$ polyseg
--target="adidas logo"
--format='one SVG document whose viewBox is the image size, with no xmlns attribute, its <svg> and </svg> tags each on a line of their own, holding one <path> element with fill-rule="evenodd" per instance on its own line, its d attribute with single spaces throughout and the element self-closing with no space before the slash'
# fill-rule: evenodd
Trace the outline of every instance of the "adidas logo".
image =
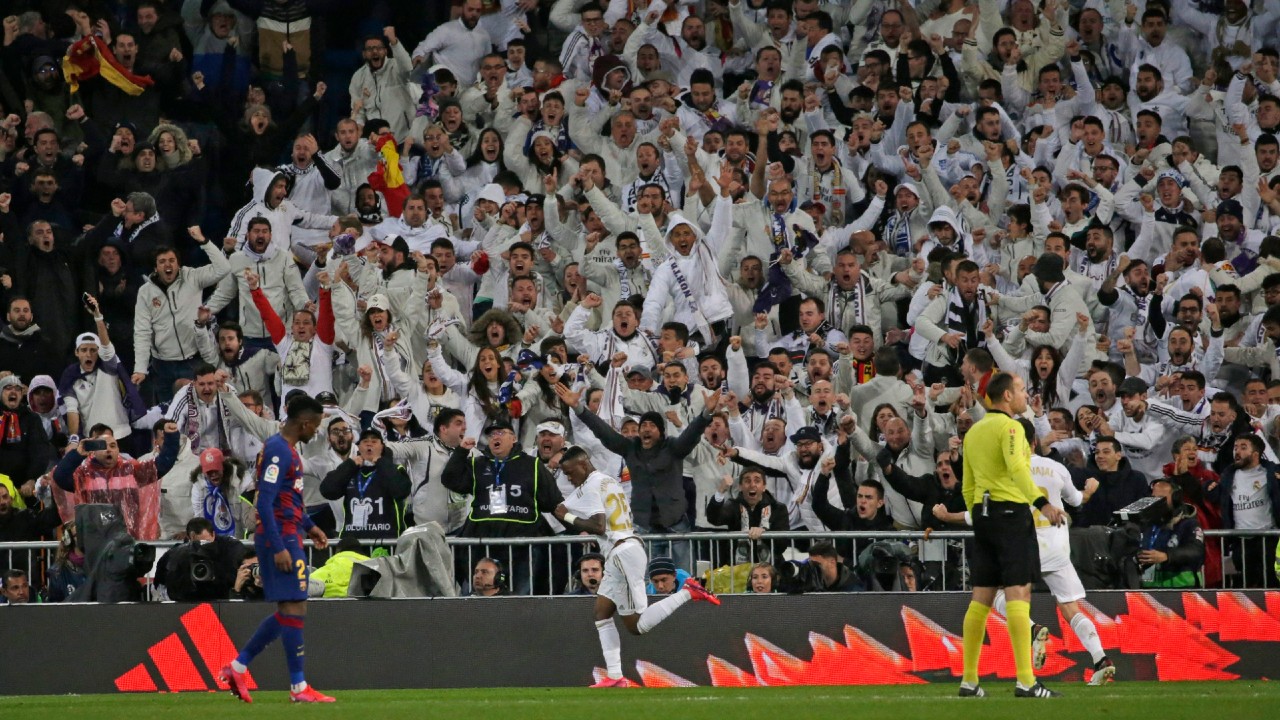
<svg viewBox="0 0 1280 720">
<path fill-rule="evenodd" d="M 207 692 L 230 689 L 218 677 L 220 669 L 237 653 L 236 647 L 210 604 L 204 603 L 184 614 L 181 619 L 187 643 L 177 631 L 147 649 L 150 662 L 167 692 Z M 122 692 L 161 692 L 151 668 L 145 660 L 115 679 L 115 687 Z M 246 679 L 250 690 L 256 689 L 256 683 L 247 672 Z M 206 672 L 201 671 L 193 658 L 198 657 Z"/>
</svg>

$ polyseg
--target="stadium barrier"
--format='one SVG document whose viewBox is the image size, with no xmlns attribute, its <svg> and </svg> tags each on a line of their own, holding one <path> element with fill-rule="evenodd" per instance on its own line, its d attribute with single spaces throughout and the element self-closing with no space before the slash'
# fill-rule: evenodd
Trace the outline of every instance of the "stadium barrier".
<svg viewBox="0 0 1280 720">
<path fill-rule="evenodd" d="M 729 566 L 775 561 L 779 557 L 803 559 L 808 545 L 819 540 L 832 540 L 851 567 L 859 564 L 852 548 L 882 540 L 912 545 L 911 559 L 921 559 L 925 577 L 917 590 L 969 590 L 967 558 L 963 545 L 973 533 L 952 531 L 927 533 L 912 531 L 885 532 L 769 532 L 758 542 L 749 541 L 745 533 L 724 532 L 644 535 L 649 558 L 684 554 L 688 562 L 680 567 L 704 578 L 708 572 Z M 482 539 L 449 537 L 447 541 L 454 554 L 455 576 L 464 595 L 468 592 L 472 569 L 480 558 L 497 558 L 508 575 L 507 593 L 519 595 L 562 595 L 572 591 L 577 561 L 584 553 L 595 549 L 593 537 L 581 535 L 564 535 L 542 538 L 504 538 Z M 0 571 L 14 566 L 28 571 L 34 588 L 43 587 L 43 576 L 57 550 L 58 542 L 0 543 Z M 1259 552 L 1251 543 L 1244 543 L 1240 549 L 1241 567 L 1266 569 L 1262 576 L 1233 577 L 1228 584 L 1233 588 L 1262 588 L 1280 585 L 1271 569 L 1271 557 L 1257 559 L 1251 554 Z M 1206 539 L 1221 541 L 1210 546 L 1226 567 L 1234 540 L 1255 537 L 1280 538 L 1280 530 L 1205 530 Z M 719 592 L 747 592 L 744 573 L 723 572 L 717 575 Z M 312 566 L 321 566 L 332 551 L 316 550 L 309 539 L 306 544 Z M 370 552 L 379 547 L 394 551 L 394 541 L 365 540 L 361 543 Z M 167 541 L 147 543 L 165 549 L 178 543 Z"/>
<path fill-rule="evenodd" d="M 625 638 L 622 658 L 627 677 L 646 686 L 883 685 L 957 682 L 961 667 L 961 629 L 969 595 L 961 592 L 726 596 L 721 607 L 688 605 L 648 635 Z M 335 600 L 312 602 L 307 619 L 307 678 L 326 691 L 409 688 L 586 686 L 602 664 L 590 598 L 497 597 L 406 600 Z M 0 610 L 0 647 L 15 649 L 20 662 L 0 662 L 0 694 L 220 691 L 216 672 L 250 636 L 270 606 L 260 603 L 223 602 L 209 604 L 27 605 Z M 1280 654 L 1280 591 L 1101 591 L 1079 604 L 1092 617 L 1120 680 L 1232 680 L 1272 677 Z M 1093 664 L 1046 594 L 1032 596 L 1032 617 L 1052 630 L 1047 661 L 1040 675 L 1060 690 L 1084 680 Z M 986 680 L 1008 680 L 1015 675 L 1003 619 L 992 613 L 979 671 Z M 277 690 L 288 687 L 285 665 L 277 643 L 251 667 L 254 687 Z"/>
</svg>

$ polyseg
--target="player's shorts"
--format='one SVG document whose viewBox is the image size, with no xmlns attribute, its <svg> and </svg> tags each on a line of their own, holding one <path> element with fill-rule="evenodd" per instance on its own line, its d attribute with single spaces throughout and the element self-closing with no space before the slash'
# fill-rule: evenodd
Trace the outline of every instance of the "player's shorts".
<svg viewBox="0 0 1280 720">
<path fill-rule="evenodd" d="M 989 501 L 989 515 L 983 517 L 981 504 L 974 506 L 972 513 L 975 539 L 971 556 L 971 584 L 975 587 L 1013 587 L 1035 582 L 1040 577 L 1039 548 L 1030 507 L 1026 504 L 998 501 Z"/>
<path fill-rule="evenodd" d="M 1066 603 L 1080 600 L 1086 598 L 1086 592 L 1075 568 L 1069 564 L 1064 567 L 1054 570 L 1042 570 L 1042 578 L 1058 603 Z"/>
<path fill-rule="evenodd" d="M 606 560 L 602 579 L 598 590 L 598 594 L 611 600 L 617 608 L 617 613 L 621 615 L 631 615 L 641 612 L 647 608 L 648 602 L 645 577 L 648 561 L 643 544 L 636 540 L 627 540 L 615 546 Z"/>
<path fill-rule="evenodd" d="M 308 587 L 309 571 L 304 550 L 299 539 L 295 536 L 284 536 L 284 546 L 291 554 L 291 569 L 284 573 L 275 566 L 274 555 L 280 548 L 267 548 L 261 535 L 255 537 L 255 547 L 259 564 L 259 573 L 262 583 L 265 600 L 274 602 L 305 601 L 308 597 Z"/>
</svg>

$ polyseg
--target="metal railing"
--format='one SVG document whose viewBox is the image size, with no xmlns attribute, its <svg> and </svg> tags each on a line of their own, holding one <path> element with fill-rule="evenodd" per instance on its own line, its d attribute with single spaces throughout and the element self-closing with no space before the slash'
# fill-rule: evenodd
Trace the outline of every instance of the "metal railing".
<svg viewBox="0 0 1280 720">
<path fill-rule="evenodd" d="M 969 590 L 966 544 L 973 536 L 969 531 L 930 532 L 890 531 L 882 532 L 769 532 L 754 541 L 740 531 L 650 535 L 641 536 L 651 561 L 657 557 L 672 557 L 678 569 L 700 578 L 712 573 L 711 581 L 720 593 L 750 593 L 750 572 L 741 566 L 806 559 L 808 546 L 819 541 L 832 541 L 848 566 L 863 569 L 864 580 L 878 573 L 867 548 L 877 543 L 900 543 L 908 554 L 914 589 L 900 574 L 896 583 L 882 572 L 871 589 Z M 497 559 L 505 576 L 504 592 L 519 595 L 565 595 L 585 592 L 575 573 L 583 554 L 598 551 L 595 538 L 583 534 L 532 538 L 446 538 L 453 553 L 454 575 L 463 595 L 471 593 L 472 572 L 482 558 Z M 1223 585 L 1234 588 L 1280 587 L 1273 569 L 1275 539 L 1280 537 L 1280 530 L 1207 530 L 1208 552 L 1216 552 L 1226 574 Z M 0 572 L 16 567 L 27 571 L 34 589 L 43 588 L 46 573 L 59 545 L 53 541 L 0 543 Z M 312 566 L 322 566 L 334 549 L 317 550 L 309 540 L 305 543 Z M 362 547 L 394 549 L 395 540 L 361 540 Z M 163 550 L 180 544 L 174 541 L 147 542 Z"/>
</svg>

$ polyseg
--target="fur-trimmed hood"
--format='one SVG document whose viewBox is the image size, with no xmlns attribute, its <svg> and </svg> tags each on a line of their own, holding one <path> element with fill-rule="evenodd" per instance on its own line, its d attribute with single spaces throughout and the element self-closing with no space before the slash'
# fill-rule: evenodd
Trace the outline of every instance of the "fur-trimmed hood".
<svg viewBox="0 0 1280 720">
<path fill-rule="evenodd" d="M 473 322 L 468 332 L 468 338 L 472 344 L 480 348 L 489 347 L 486 330 L 489 324 L 496 322 L 502 323 L 506 331 L 506 340 L 508 345 L 518 343 L 524 335 L 524 331 L 517 319 L 508 311 L 497 308 L 491 308 Z"/>
</svg>

